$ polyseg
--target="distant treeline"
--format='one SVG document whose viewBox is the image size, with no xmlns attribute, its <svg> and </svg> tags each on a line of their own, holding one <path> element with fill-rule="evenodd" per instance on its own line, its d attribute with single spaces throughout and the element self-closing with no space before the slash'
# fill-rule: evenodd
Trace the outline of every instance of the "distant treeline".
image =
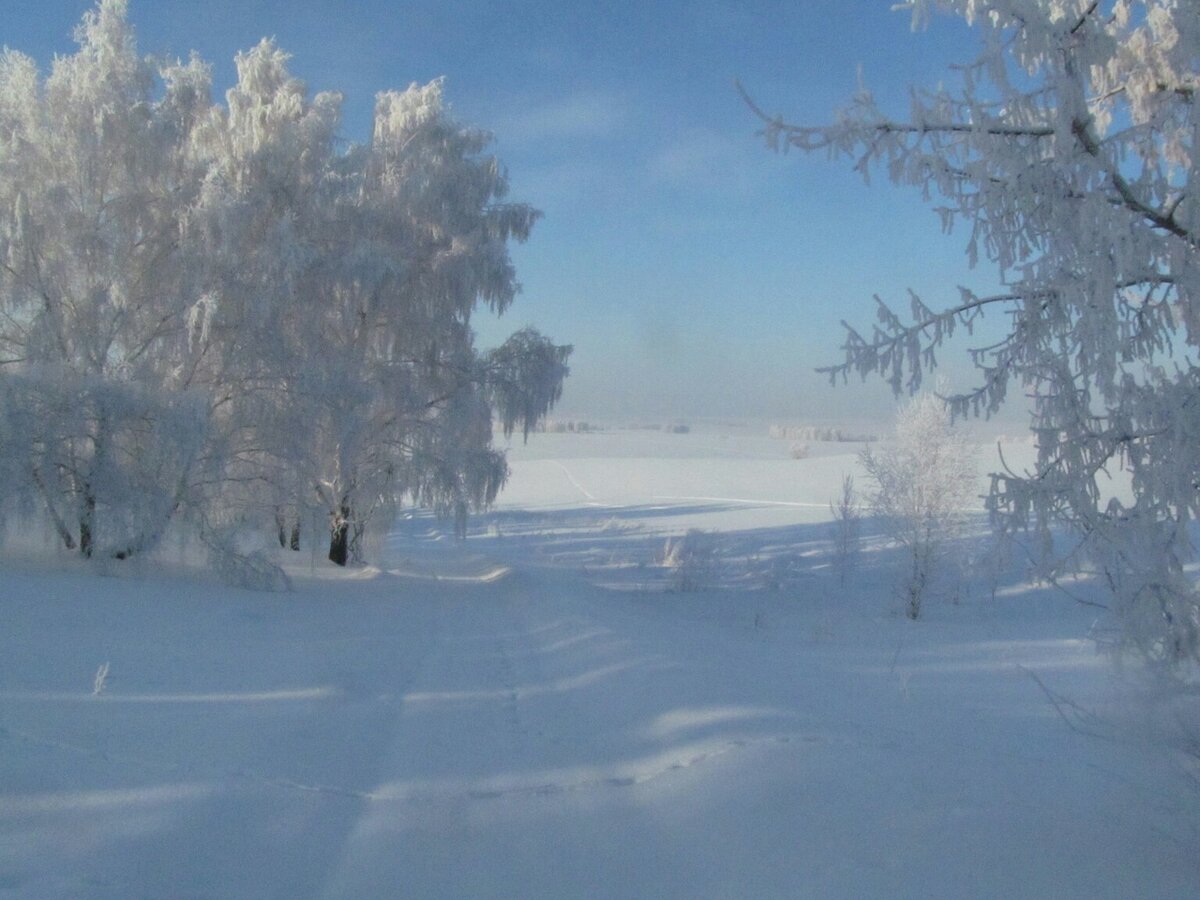
<svg viewBox="0 0 1200 900">
<path fill-rule="evenodd" d="M 660 431 L 665 433 L 682 434 L 686 434 L 690 432 L 690 426 L 686 424 L 676 423 L 667 423 L 663 424 L 655 423 L 637 423 L 626 426 L 631 430 L 637 430 Z"/>
<path fill-rule="evenodd" d="M 552 433 L 593 433 L 607 430 L 606 426 L 584 421 L 546 419 L 536 424 L 532 430 L 539 432 Z M 691 430 L 690 425 L 679 423 L 646 423 L 642 422 L 615 426 L 618 430 L 651 431 L 675 434 L 688 434 Z"/>
<path fill-rule="evenodd" d="M 602 431 L 603 427 L 583 421 L 551 420 L 545 420 L 535 426 L 534 431 L 549 433 L 584 433 Z"/>
<path fill-rule="evenodd" d="M 842 442 L 859 443 L 878 441 L 878 436 L 872 433 L 847 431 L 840 428 L 802 425 L 798 426 L 771 424 L 768 429 L 770 438 L 796 441 Z"/>
</svg>

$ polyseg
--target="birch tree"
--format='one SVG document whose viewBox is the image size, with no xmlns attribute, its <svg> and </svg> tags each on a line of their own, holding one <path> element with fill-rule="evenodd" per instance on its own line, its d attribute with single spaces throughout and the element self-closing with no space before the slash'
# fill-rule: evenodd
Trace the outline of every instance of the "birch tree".
<svg viewBox="0 0 1200 900">
<path fill-rule="evenodd" d="M 0 415 L 0 444 L 6 457 L 18 459 L 23 478 L 4 489 L 35 493 L 64 545 L 89 557 L 97 552 L 120 557 L 153 546 L 207 464 L 204 398 L 194 377 L 207 345 L 189 326 L 200 297 L 188 277 L 178 215 L 194 197 L 199 183 L 195 164 L 184 148 L 206 111 L 209 75 L 202 64 L 155 64 L 139 58 L 123 0 L 103 0 L 76 29 L 77 53 L 57 59 L 44 83 L 31 59 L 9 50 L 0 59 Z"/>
<path fill-rule="evenodd" d="M 955 549 L 955 542 L 962 537 L 970 508 L 979 504 L 975 491 L 977 454 L 960 432 L 954 429 L 944 402 L 932 393 L 922 393 L 901 407 L 897 415 L 894 445 L 876 451 L 867 446 L 859 458 L 874 486 L 868 499 L 874 512 L 879 516 L 888 535 L 905 551 L 908 571 L 901 587 L 907 617 L 917 620 L 929 587 L 941 573 Z"/>
<path fill-rule="evenodd" d="M 336 148 L 341 96 L 326 92 L 310 98 L 306 86 L 287 71 L 288 56 L 269 40 L 238 57 L 239 80 L 198 142 L 210 165 L 192 230 L 202 231 L 206 271 L 218 288 L 214 327 L 219 329 L 228 420 L 243 425 L 232 430 L 238 482 L 262 488 L 258 506 L 274 508 L 282 542 L 295 546 L 297 522 L 312 511 L 329 522 L 329 559 L 341 565 L 360 558 L 368 527 L 386 527 L 405 498 L 455 517 L 461 532 L 468 512 L 493 502 L 508 472 L 503 456 L 491 448 L 494 412 L 508 432 L 518 420 L 528 428 L 558 400 L 570 350 L 526 330 L 489 355 L 476 350 L 470 321 L 478 306 L 499 315 L 512 304 L 518 289 L 506 244 L 526 239 L 538 214 L 526 204 L 503 202 L 508 183 L 500 162 L 484 153 L 491 136 L 456 122 L 445 111 L 442 80 L 378 95 L 371 142 Z"/>
<path fill-rule="evenodd" d="M 299 545 L 298 524 L 318 507 L 310 464 L 316 450 L 313 399 L 329 387 L 327 354 L 340 350 L 334 341 L 313 341 L 326 323 L 326 301 L 313 286 L 343 248 L 332 236 L 340 225 L 341 174 L 336 146 L 342 96 L 330 91 L 310 96 L 306 85 L 288 72 L 289 55 L 268 39 L 236 57 L 238 79 L 196 134 L 193 152 L 205 162 L 203 186 L 187 221 L 197 273 L 208 289 L 204 323 L 219 350 L 210 359 L 219 388 L 211 400 L 225 440 L 226 472 L 218 517 L 231 526 L 248 521 L 271 522 L 285 535 L 283 543 Z M 354 393 L 342 392 L 346 415 L 354 414 Z"/>
<path fill-rule="evenodd" d="M 299 392 L 313 439 L 309 467 L 315 491 L 330 522 L 330 559 L 342 565 L 358 555 L 362 534 L 376 516 L 385 524 L 405 497 L 455 517 L 462 533 L 468 511 L 491 503 L 508 475 L 503 455 L 491 449 L 493 411 L 508 431 L 519 421 L 526 429 L 548 412 L 560 395 L 570 348 L 556 346 L 533 331 L 520 332 L 490 356 L 475 349 L 471 320 L 479 305 L 491 314 L 505 313 L 519 290 L 506 245 L 527 238 L 538 214 L 526 204 L 506 202 L 507 180 L 500 162 L 484 153 L 491 136 L 453 121 L 445 109 L 442 80 L 378 95 L 372 141 L 334 161 L 331 194 L 316 211 L 324 244 L 298 288 L 301 306 L 312 312 L 300 323 L 297 348 L 308 361 L 307 383 Z"/>
</svg>

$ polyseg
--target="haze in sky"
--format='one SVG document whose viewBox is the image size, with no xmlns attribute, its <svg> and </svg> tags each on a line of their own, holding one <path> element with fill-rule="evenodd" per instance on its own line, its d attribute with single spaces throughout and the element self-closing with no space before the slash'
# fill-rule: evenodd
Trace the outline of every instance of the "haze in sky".
<svg viewBox="0 0 1200 900">
<path fill-rule="evenodd" d="M 874 293 L 903 305 L 910 287 L 936 308 L 955 298 L 961 282 L 983 290 L 995 283 L 994 271 L 967 269 L 963 234 L 942 235 L 938 219 L 913 191 L 892 187 L 881 173 L 868 188 L 844 160 L 771 154 L 756 135 L 757 121 L 733 88 L 738 78 L 766 110 L 812 124 L 829 120 L 857 89 L 859 73 L 885 106 L 903 115 L 909 85 L 935 86 L 949 77 L 948 64 L 973 57 L 972 37 L 958 21 L 936 20 L 927 31 L 912 33 L 907 15 L 890 11 L 891 0 L 766 0 L 686 2 L 520 0 L 502 3 L 443 0 L 205 0 L 130 0 L 142 52 L 185 56 L 193 49 L 212 65 L 218 93 L 234 81 L 234 54 L 271 35 L 292 55 L 292 70 L 314 91 L 335 89 L 345 94 L 343 134 L 351 142 L 368 138 L 375 92 L 445 75 L 449 100 L 459 119 L 496 132 L 495 151 L 510 170 L 511 196 L 545 211 L 529 243 L 512 251 L 524 292 L 499 324 L 477 319 L 481 345 L 494 343 L 524 323 L 576 347 L 560 415 L 616 419 L 644 417 L 867 418 L 888 414 L 895 402 L 882 382 L 833 389 L 812 368 L 838 360 L 842 319 L 868 329 L 874 317 Z M 0 43 L 34 56 L 41 66 L 73 48 L 71 33 L 91 0 L 5 0 Z"/>
</svg>

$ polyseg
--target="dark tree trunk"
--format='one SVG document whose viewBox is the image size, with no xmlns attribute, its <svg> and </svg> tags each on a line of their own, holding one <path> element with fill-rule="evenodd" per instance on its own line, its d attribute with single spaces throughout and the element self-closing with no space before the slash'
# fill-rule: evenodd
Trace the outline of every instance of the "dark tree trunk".
<svg viewBox="0 0 1200 900">
<path fill-rule="evenodd" d="M 294 519 L 290 532 L 287 526 L 287 519 L 282 509 L 276 509 L 275 519 L 278 530 L 278 540 L 281 548 L 296 551 L 300 551 L 300 526 L 299 515 Z"/>
<path fill-rule="evenodd" d="M 80 519 L 79 530 L 80 537 L 79 542 L 79 548 L 82 555 L 89 558 L 93 555 L 93 539 L 96 501 L 90 487 L 86 487 L 84 492 L 83 509 Z"/>
<path fill-rule="evenodd" d="M 343 505 L 334 519 L 331 528 L 331 534 L 329 554 L 329 560 L 340 566 L 347 565 L 350 555 L 351 519 L 351 508 L 347 505 Z"/>
</svg>

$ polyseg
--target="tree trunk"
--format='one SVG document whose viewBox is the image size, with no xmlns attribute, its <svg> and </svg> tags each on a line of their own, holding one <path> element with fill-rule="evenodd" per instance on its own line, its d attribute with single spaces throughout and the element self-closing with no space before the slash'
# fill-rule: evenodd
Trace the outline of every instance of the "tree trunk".
<svg viewBox="0 0 1200 900">
<path fill-rule="evenodd" d="M 282 508 L 276 508 L 275 519 L 278 531 L 278 540 L 281 548 L 296 551 L 300 551 L 300 527 L 299 514 L 297 514 L 289 531 L 287 517 Z"/>
<path fill-rule="evenodd" d="M 332 522 L 329 555 L 330 561 L 340 566 L 347 565 L 350 555 L 350 538 L 352 511 L 349 505 L 342 505 Z"/>
<path fill-rule="evenodd" d="M 87 558 L 92 558 L 95 549 L 96 527 L 96 491 L 93 481 L 103 477 L 107 452 L 108 434 L 107 414 L 103 404 L 98 404 L 96 411 L 95 431 L 91 436 L 92 454 L 89 473 L 83 478 L 80 492 L 82 496 L 82 509 L 80 513 L 79 534 L 79 548 L 82 555 Z"/>
<path fill-rule="evenodd" d="M 93 538 L 95 522 L 95 516 L 96 500 L 89 484 L 84 489 L 83 509 L 81 513 L 79 527 L 79 548 L 82 555 L 87 558 L 91 558 L 93 554 Z"/>
<path fill-rule="evenodd" d="M 58 510 L 36 466 L 31 469 L 31 476 L 34 483 L 42 497 L 45 506 L 55 528 L 66 549 L 73 551 L 77 546 L 73 536 L 67 524 Z"/>
<path fill-rule="evenodd" d="M 455 507 L 455 538 L 461 541 L 465 541 L 467 537 L 468 521 L 468 507 L 465 502 L 459 501 Z"/>
</svg>

